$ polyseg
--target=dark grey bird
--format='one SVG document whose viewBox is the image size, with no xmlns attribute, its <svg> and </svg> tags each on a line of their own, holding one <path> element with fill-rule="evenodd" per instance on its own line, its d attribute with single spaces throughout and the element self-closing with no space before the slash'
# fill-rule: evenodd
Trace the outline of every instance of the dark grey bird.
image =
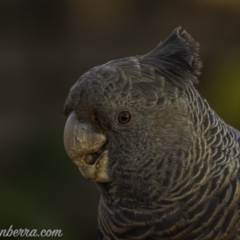
<svg viewBox="0 0 240 240">
<path fill-rule="evenodd" d="M 101 195 L 99 206 L 99 216 L 98 220 L 99 238 L 104 240 L 121 239 L 135 240 L 139 239 L 204 240 L 221 239 L 225 240 L 240 239 L 240 215 L 239 211 L 240 191 L 240 133 L 235 129 L 227 124 L 212 110 L 207 102 L 198 92 L 195 87 L 198 82 L 198 77 L 202 65 L 199 56 L 199 46 L 187 32 L 178 28 L 173 31 L 166 40 L 161 43 L 152 51 L 144 55 L 115 60 L 94 68 L 83 74 L 71 89 L 63 110 L 67 118 L 64 134 L 64 142 L 66 150 L 69 156 L 79 168 L 81 173 L 85 178 L 93 180 L 96 184 Z"/>
</svg>

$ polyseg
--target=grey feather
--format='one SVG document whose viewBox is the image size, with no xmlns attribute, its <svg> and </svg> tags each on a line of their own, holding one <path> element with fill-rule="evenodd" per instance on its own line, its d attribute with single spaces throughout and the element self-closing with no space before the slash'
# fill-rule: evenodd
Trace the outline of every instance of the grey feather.
<svg viewBox="0 0 240 240">
<path fill-rule="evenodd" d="M 199 46 L 187 32 L 176 29 L 164 42 L 159 44 L 155 49 L 146 55 L 126 58 L 109 62 L 103 65 L 93 68 L 82 76 L 72 88 L 65 104 L 65 113 L 75 112 L 79 122 L 87 123 L 98 132 L 106 135 L 107 141 L 103 148 L 108 150 L 108 174 L 112 180 L 108 182 L 95 182 L 101 195 L 99 207 L 99 239 L 173 239 L 177 240 L 198 239 L 240 239 L 240 216 L 239 212 L 240 186 L 239 172 L 240 166 L 240 132 L 225 123 L 211 108 L 207 102 L 198 92 L 195 87 L 202 64 L 199 58 Z M 121 125 L 117 120 L 121 111 L 128 111 L 131 115 L 131 121 L 125 125 Z"/>
</svg>

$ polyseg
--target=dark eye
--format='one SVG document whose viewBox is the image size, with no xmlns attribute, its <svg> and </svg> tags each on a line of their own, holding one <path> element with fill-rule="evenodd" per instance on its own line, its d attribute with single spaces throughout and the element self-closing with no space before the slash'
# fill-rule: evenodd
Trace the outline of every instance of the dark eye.
<svg viewBox="0 0 240 240">
<path fill-rule="evenodd" d="M 128 124 L 126 123 L 130 122 L 131 118 L 131 114 L 127 111 L 122 111 L 124 112 L 119 113 L 118 118 L 118 123 L 121 124 Z"/>
</svg>

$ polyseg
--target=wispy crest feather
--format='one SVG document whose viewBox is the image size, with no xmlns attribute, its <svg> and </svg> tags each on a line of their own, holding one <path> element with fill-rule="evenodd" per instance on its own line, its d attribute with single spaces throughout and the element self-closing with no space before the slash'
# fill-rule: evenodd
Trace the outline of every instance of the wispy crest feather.
<svg viewBox="0 0 240 240">
<path fill-rule="evenodd" d="M 195 84 L 199 83 L 197 77 L 200 73 L 200 70 L 202 66 L 202 63 L 199 56 L 199 51 L 200 47 L 199 43 L 195 42 L 191 36 L 185 31 L 181 31 L 181 27 L 174 30 L 168 37 L 165 41 L 161 42 L 155 49 L 141 57 L 140 62 L 141 65 L 145 65 L 152 66 L 155 70 L 155 71 L 164 76 L 169 80 L 173 82 L 177 87 L 182 87 L 187 84 L 191 81 Z"/>
</svg>

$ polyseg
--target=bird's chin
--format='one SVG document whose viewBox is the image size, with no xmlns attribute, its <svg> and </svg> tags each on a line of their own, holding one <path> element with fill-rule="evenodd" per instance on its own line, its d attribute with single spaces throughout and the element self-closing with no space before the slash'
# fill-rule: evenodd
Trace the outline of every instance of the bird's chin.
<svg viewBox="0 0 240 240">
<path fill-rule="evenodd" d="M 81 173 L 86 179 L 89 179 L 98 182 L 110 182 L 111 180 L 108 169 L 108 151 L 106 150 L 101 153 L 101 154 L 97 156 L 97 154 L 89 154 L 82 158 L 78 158 L 73 160 L 74 163 L 78 166 Z"/>
</svg>

